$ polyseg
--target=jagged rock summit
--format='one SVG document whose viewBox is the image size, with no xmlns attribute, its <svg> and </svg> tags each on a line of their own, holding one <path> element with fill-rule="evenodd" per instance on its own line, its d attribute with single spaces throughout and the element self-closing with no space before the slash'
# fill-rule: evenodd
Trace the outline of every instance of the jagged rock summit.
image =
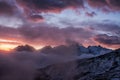
<svg viewBox="0 0 120 80">
<path fill-rule="evenodd" d="M 20 52 L 23 51 L 31 52 L 35 51 L 35 48 L 29 45 L 21 45 L 17 47 L 13 50 Z"/>
</svg>

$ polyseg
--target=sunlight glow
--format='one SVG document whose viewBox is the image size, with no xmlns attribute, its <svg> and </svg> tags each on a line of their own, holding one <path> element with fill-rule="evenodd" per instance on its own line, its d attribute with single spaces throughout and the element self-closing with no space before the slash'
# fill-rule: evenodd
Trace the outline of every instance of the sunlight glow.
<svg viewBox="0 0 120 80">
<path fill-rule="evenodd" d="M 7 51 L 11 51 L 12 50 L 16 47 L 20 45 L 25 45 L 25 43 L 21 43 L 21 41 L 19 44 L 19 41 L 13 40 L 4 39 L 0 39 L 0 50 Z M 44 47 L 46 45 L 37 45 L 27 44 L 32 46 L 37 50 L 38 50 Z"/>
<path fill-rule="evenodd" d="M 0 50 L 9 51 L 10 51 L 16 47 L 17 47 L 19 43 L 16 41 L 4 39 L 0 39 Z"/>
<path fill-rule="evenodd" d="M 16 45 L 4 44 L 0 44 L 0 50 L 9 51 L 10 51 L 16 47 L 18 47 Z"/>
<path fill-rule="evenodd" d="M 4 39 L 0 39 L 0 42 L 16 42 L 17 44 L 17 41 L 9 40 Z"/>
</svg>

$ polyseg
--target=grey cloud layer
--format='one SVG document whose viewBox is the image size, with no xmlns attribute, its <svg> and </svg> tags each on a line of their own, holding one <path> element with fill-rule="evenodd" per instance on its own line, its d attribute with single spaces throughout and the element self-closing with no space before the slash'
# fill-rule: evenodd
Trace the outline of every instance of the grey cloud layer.
<svg viewBox="0 0 120 80">
<path fill-rule="evenodd" d="M 4 26 L 0 26 L 0 37 L 3 38 L 1 37 L 9 38 L 13 38 L 11 37 L 16 38 L 17 38 L 17 37 L 19 33 L 17 30 L 18 29 L 6 27 Z"/>
<path fill-rule="evenodd" d="M 60 62 L 65 62 L 69 61 L 76 60 L 79 58 L 80 59 L 78 56 L 77 51 L 78 47 L 77 49 L 76 46 L 61 46 L 51 49 L 52 51 L 47 50 L 50 54 L 38 52 L 34 51 L 36 52 L 27 52 L 29 51 L 23 52 L 25 51 L 21 52 L 20 51 L 18 52 L 12 52 L 9 54 L 7 54 L 0 52 L 0 80 L 35 80 L 38 75 L 38 71 L 36 70 L 43 68 L 45 68 L 53 64 L 62 63 Z M 80 57 L 83 58 L 87 56 L 85 56 Z M 60 52 L 59 53 L 57 52 L 56 51 L 56 50 Z M 70 54 L 65 54 L 68 53 Z"/>
<path fill-rule="evenodd" d="M 53 27 L 49 25 L 44 24 L 43 26 L 42 24 L 38 26 L 34 26 L 26 25 L 22 27 L 18 28 L 14 28 L 4 27 L 0 26 L 0 37 L 2 38 L 11 39 L 22 40 L 26 42 L 26 41 L 34 43 L 41 43 L 51 45 L 49 44 L 53 45 L 52 44 L 54 45 L 67 43 L 66 42 L 66 40 L 72 40 L 79 41 L 81 44 L 81 41 L 84 42 L 84 39 L 89 39 L 93 34 L 93 32 L 88 31 L 82 28 L 72 28 L 74 27 L 63 28 L 61 29 L 57 27 Z"/>
<path fill-rule="evenodd" d="M 49 42 L 53 44 L 65 43 L 65 42 L 67 39 L 80 41 L 84 41 L 84 39 L 86 39 L 90 38 L 93 34 L 94 33 L 84 30 L 86 29 L 80 28 L 72 28 L 74 27 L 63 28 L 61 29 L 57 27 L 53 27 L 45 25 L 41 26 L 39 26 L 31 27 L 26 26 L 19 28 L 20 31 L 22 36 L 27 39 L 32 40 L 40 40 L 44 41 L 44 40 L 49 43 Z"/>
<path fill-rule="evenodd" d="M 85 22 L 81 23 L 83 27 L 84 26 L 88 26 L 89 29 L 95 31 L 96 33 L 99 32 L 100 33 L 105 32 L 107 34 L 108 33 L 112 35 L 119 36 L 120 36 L 120 24 L 118 24 L 113 21 L 109 21 L 105 22 L 107 21 L 103 21 L 101 22 Z"/>
<path fill-rule="evenodd" d="M 0 27 L 0 37 L 11 38 L 17 38 L 17 39 L 29 41 L 35 43 L 32 41 L 36 41 L 36 43 L 41 42 L 48 44 L 50 43 L 53 44 L 58 44 L 63 43 L 68 39 L 78 41 L 81 43 L 82 43 L 92 37 L 99 34 L 98 31 L 109 32 L 114 36 L 119 37 L 120 35 L 120 26 L 112 23 L 105 24 L 103 23 L 101 24 L 93 23 L 92 25 L 88 25 L 91 27 L 91 30 L 88 30 L 87 27 L 83 28 L 74 28 L 74 25 L 72 25 L 72 27 L 63 28 L 61 29 L 57 27 L 53 27 L 49 25 L 42 25 L 36 26 L 26 25 L 22 27 L 14 29 L 15 28 L 9 28 L 1 26 Z M 110 10 L 119 11 L 120 9 L 120 0 L 16 0 L 17 2 L 13 4 L 10 3 L 10 1 L 15 1 L 13 0 L 0 0 L 0 14 L 12 15 L 16 14 L 16 7 L 18 10 L 18 7 L 14 4 L 17 4 L 22 10 L 23 8 L 23 14 L 19 14 L 21 15 L 21 17 L 25 16 L 25 18 L 35 21 L 43 20 L 45 18 L 37 13 L 42 13 L 42 12 L 46 13 L 49 12 L 58 13 L 65 9 L 70 8 L 74 9 L 73 10 L 77 8 L 85 8 L 85 3 L 88 3 L 89 6 L 93 8 L 100 9 L 106 9 Z M 92 17 L 93 16 L 97 14 L 94 12 L 90 12 L 92 13 L 87 13 L 85 14 Z M 111 40 L 113 39 L 114 41 L 114 38 L 110 38 Z M 95 40 L 99 42 L 101 41 Z M 118 42 L 119 40 L 119 38 L 118 37 Z"/>
<path fill-rule="evenodd" d="M 100 34 L 102 35 L 98 35 L 94 37 L 94 40 L 100 43 L 110 45 L 119 45 L 120 48 L 120 37 L 115 36 L 111 36 L 104 34 Z"/>
<path fill-rule="evenodd" d="M 67 40 L 77 41 L 79 43 L 87 44 L 91 44 L 92 42 L 91 38 L 94 38 L 94 41 L 98 41 L 96 42 L 101 43 L 107 45 L 105 44 L 109 45 L 107 44 L 114 45 L 120 45 L 119 43 L 120 39 L 119 36 L 120 38 L 119 32 L 120 34 L 120 29 L 119 25 L 114 24 L 110 23 L 102 24 L 98 23 L 94 24 L 96 23 L 91 24 L 90 22 L 90 27 L 78 28 L 71 27 L 61 28 L 55 27 L 45 24 L 40 24 L 35 26 L 27 25 L 21 26 L 23 27 L 16 28 L 2 27 L 1 25 L 0 30 L 0 37 L 3 38 L 15 38 L 16 40 L 20 40 L 25 42 L 27 43 L 36 44 L 41 45 L 39 44 L 48 45 L 58 45 L 65 44 Z M 107 35 L 108 32 L 109 33 L 113 36 L 112 37 Z M 106 33 L 105 35 L 101 35 L 103 32 Z M 87 43 L 85 42 L 86 40 L 90 42 Z M 96 35 L 98 36 L 95 36 Z"/>
</svg>

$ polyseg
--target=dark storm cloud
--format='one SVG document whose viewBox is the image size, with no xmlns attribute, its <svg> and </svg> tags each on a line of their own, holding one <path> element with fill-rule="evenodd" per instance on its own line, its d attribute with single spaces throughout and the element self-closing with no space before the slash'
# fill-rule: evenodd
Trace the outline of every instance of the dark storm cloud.
<svg viewBox="0 0 120 80">
<path fill-rule="evenodd" d="M 41 19 L 40 16 L 30 16 L 33 15 L 35 13 L 39 14 L 43 12 L 46 13 L 50 12 L 55 13 L 59 13 L 64 10 L 70 8 L 72 8 L 74 10 L 79 9 L 77 8 L 82 9 L 83 9 L 83 10 L 87 8 L 85 7 L 89 7 L 85 5 L 87 2 L 89 6 L 90 7 L 98 9 L 104 12 L 110 12 L 119 11 L 120 9 L 120 5 L 119 7 L 120 1 L 120 0 L 16 0 L 17 3 L 16 4 L 23 9 L 24 13 L 24 16 L 27 16 L 28 21 L 30 18 L 31 22 L 33 18 L 34 23 L 35 21 L 39 21 L 38 22 L 43 20 L 44 19 L 41 15 Z M 94 12 L 88 13 L 89 12 L 85 13 L 87 16 L 91 17 L 97 15 Z"/>
<path fill-rule="evenodd" d="M 18 4 L 21 4 L 22 7 L 26 8 L 30 9 L 28 8 L 33 9 L 39 11 L 46 11 L 44 12 L 53 11 L 59 11 L 65 8 L 69 7 L 73 7 L 82 6 L 83 8 L 83 0 L 17 0 Z"/>
<path fill-rule="evenodd" d="M 4 1 L 0 1 L 0 16 L 1 14 L 4 15 L 13 15 L 14 13 L 15 6 L 12 5 Z"/>
<path fill-rule="evenodd" d="M 18 5 L 23 8 L 24 12 L 25 15 L 29 17 L 31 15 L 35 13 L 39 13 L 46 12 L 44 13 L 50 12 L 55 13 L 59 13 L 63 10 L 69 8 L 75 9 L 75 8 L 79 7 L 83 8 L 84 7 L 83 2 L 83 0 L 16 0 Z M 35 19 L 36 18 L 33 18 L 33 22 Z"/>
<path fill-rule="evenodd" d="M 116 36 L 110 36 L 105 34 L 101 34 L 94 37 L 95 42 L 96 41 L 103 44 L 108 45 L 119 45 L 120 48 L 120 37 Z"/>
<path fill-rule="evenodd" d="M 84 8 L 85 10 L 86 5 L 85 7 L 85 3 L 88 3 L 90 6 L 91 7 L 99 9 L 102 9 L 104 11 L 109 11 L 113 10 L 118 11 L 120 10 L 120 0 L 15 0 L 17 1 L 11 0 L 0 0 L 0 14 L 7 15 L 5 14 L 10 15 L 16 15 L 16 14 L 18 15 L 19 13 L 19 17 L 27 16 L 27 20 L 28 19 L 32 20 L 32 18 L 34 22 L 36 21 L 40 21 L 44 18 L 41 16 L 41 17 L 37 15 L 38 16 L 30 16 L 33 15 L 35 13 L 41 12 L 39 13 L 46 12 L 44 13 L 48 12 L 52 12 L 54 13 L 58 12 L 58 13 L 65 9 L 70 8 L 74 9 L 78 8 L 81 9 L 79 8 Z M 91 16 L 96 15 L 92 12 L 93 13 L 88 13 L 87 11 L 86 15 Z M 24 10 L 23 15 L 22 13 L 22 9 Z"/>
<path fill-rule="evenodd" d="M 88 3 L 90 6 L 91 7 L 104 9 L 105 11 L 105 9 L 108 10 L 106 9 L 111 10 L 109 9 L 114 10 L 120 10 L 120 0 L 83 0 L 85 1 L 81 0 L 17 0 L 18 4 L 19 4 L 24 8 L 28 10 L 31 9 L 30 11 L 37 12 L 35 11 L 46 12 L 51 12 L 49 11 L 54 12 L 58 12 L 65 9 L 66 8 L 76 8 L 80 7 L 78 8 L 83 7 L 81 8 L 85 7 L 84 3 Z"/>
</svg>

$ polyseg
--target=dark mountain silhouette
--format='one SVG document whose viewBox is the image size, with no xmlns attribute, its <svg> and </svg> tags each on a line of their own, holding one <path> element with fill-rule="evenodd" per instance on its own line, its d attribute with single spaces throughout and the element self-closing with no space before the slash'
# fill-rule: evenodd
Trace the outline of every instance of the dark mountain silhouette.
<svg viewBox="0 0 120 80">
<path fill-rule="evenodd" d="M 47 53 L 48 54 L 52 53 L 55 54 L 53 53 L 58 54 L 78 54 L 79 50 L 79 46 L 77 45 L 71 45 L 67 46 L 63 45 L 59 45 L 61 46 L 53 47 L 53 48 L 49 46 L 45 47 L 40 50 L 41 53 Z"/>
<path fill-rule="evenodd" d="M 35 51 L 35 48 L 29 45 L 21 45 L 17 47 L 13 50 L 18 51 L 26 51 L 31 52 Z"/>
<path fill-rule="evenodd" d="M 66 45 L 62 45 L 54 47 L 49 46 L 43 47 L 40 51 L 41 53 L 45 53 L 50 54 L 50 53 L 61 54 L 75 54 L 79 55 L 84 54 L 90 54 L 97 55 L 107 53 L 113 51 L 110 49 L 104 48 L 100 46 L 88 46 L 87 48 L 83 46 L 76 43 L 74 44 Z"/>
</svg>

